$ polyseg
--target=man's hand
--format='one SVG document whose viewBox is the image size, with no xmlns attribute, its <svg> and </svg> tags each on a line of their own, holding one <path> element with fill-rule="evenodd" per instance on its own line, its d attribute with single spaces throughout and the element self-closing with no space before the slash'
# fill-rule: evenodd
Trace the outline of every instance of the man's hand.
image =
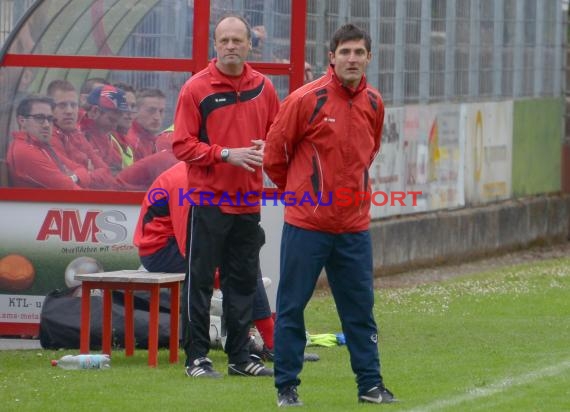
<svg viewBox="0 0 570 412">
<path fill-rule="evenodd" d="M 262 140 L 253 140 L 254 145 L 250 147 L 238 148 L 231 148 L 229 156 L 226 161 L 234 166 L 241 167 L 251 172 L 255 171 L 254 167 L 261 167 L 263 163 L 263 151 L 264 145 Z M 255 143 L 260 142 L 262 143 Z"/>
<path fill-rule="evenodd" d="M 265 145 L 265 141 L 260 139 L 254 139 L 256 140 L 251 140 L 252 144 L 257 147 L 256 148 L 256 149 L 261 150 L 262 154 L 263 153 Z"/>
</svg>

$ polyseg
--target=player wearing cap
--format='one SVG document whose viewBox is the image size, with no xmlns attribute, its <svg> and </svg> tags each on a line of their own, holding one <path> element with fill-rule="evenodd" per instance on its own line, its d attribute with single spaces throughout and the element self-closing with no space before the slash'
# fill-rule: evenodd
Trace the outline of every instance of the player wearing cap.
<svg viewBox="0 0 570 412">
<path fill-rule="evenodd" d="M 81 121 L 80 126 L 86 137 L 95 150 L 98 155 L 105 160 L 113 173 L 118 173 L 123 167 L 121 154 L 113 143 L 111 137 L 111 133 L 116 129 L 121 113 L 129 111 L 129 109 L 124 92 L 116 87 L 109 85 L 104 86 L 97 87 L 87 96 L 87 102 L 90 106 L 85 116 Z"/>
</svg>

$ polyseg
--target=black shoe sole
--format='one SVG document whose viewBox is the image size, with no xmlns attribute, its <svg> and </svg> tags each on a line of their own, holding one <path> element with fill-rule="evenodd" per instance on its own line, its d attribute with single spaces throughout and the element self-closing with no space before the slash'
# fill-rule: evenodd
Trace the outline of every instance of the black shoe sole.
<svg viewBox="0 0 570 412">
<path fill-rule="evenodd" d="M 199 379 L 221 379 L 223 375 L 218 372 L 213 373 L 209 372 L 206 372 L 200 375 L 195 376 L 190 374 L 186 371 L 185 370 L 185 375 L 190 378 Z"/>
<path fill-rule="evenodd" d="M 359 403 L 381 404 L 383 404 L 397 403 L 399 401 L 398 400 L 394 398 L 390 399 L 382 398 L 383 399 L 379 402 L 372 400 L 364 399 L 361 397 L 359 397 L 358 400 Z"/>
<path fill-rule="evenodd" d="M 230 366 L 229 368 L 228 366 L 228 375 L 234 376 L 253 377 L 273 377 L 274 375 L 273 371 L 269 369 L 265 368 L 266 371 L 272 371 L 269 373 L 265 372 L 258 374 L 251 374 L 245 371 L 238 369 L 234 368 Z"/>
</svg>

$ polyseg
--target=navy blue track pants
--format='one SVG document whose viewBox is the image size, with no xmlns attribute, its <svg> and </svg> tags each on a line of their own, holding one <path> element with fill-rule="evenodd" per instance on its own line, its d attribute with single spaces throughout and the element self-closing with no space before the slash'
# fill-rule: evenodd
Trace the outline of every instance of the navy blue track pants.
<svg viewBox="0 0 570 412">
<path fill-rule="evenodd" d="M 368 231 L 355 233 L 333 234 L 302 229 L 285 223 L 282 233 L 280 275 L 276 304 L 277 312 L 275 331 L 275 386 L 279 389 L 292 385 L 300 385 L 299 375 L 303 366 L 303 357 L 306 344 L 306 334 L 304 318 L 304 310 L 313 293 L 317 281 L 323 267 L 325 268 L 342 326 L 350 356 L 351 366 L 356 378 L 359 394 L 382 382 L 378 347 L 377 328 L 373 315 L 374 298 L 373 290 L 372 260 L 370 235 Z"/>
</svg>

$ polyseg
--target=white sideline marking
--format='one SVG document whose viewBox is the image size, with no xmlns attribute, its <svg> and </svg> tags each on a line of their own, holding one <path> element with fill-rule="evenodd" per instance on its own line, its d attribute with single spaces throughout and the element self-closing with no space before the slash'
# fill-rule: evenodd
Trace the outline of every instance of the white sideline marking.
<svg viewBox="0 0 570 412">
<path fill-rule="evenodd" d="M 409 410 L 411 412 L 424 412 L 453 406 L 480 398 L 491 396 L 504 391 L 512 387 L 528 384 L 543 378 L 558 375 L 570 368 L 570 359 L 555 366 L 551 366 L 524 374 L 517 377 L 509 377 L 488 386 L 471 390 L 468 393 L 451 398 L 437 401 L 430 404 Z"/>
</svg>

